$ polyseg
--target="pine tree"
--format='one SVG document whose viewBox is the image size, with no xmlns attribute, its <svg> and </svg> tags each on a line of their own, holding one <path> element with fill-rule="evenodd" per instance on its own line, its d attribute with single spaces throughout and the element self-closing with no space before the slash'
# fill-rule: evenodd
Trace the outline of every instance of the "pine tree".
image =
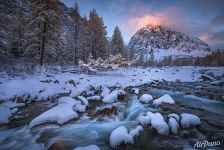
<svg viewBox="0 0 224 150">
<path fill-rule="evenodd" d="M 38 37 L 38 40 L 36 44 L 39 45 L 39 52 L 40 56 L 39 59 L 40 65 L 43 65 L 44 59 L 49 60 L 57 57 L 57 50 L 56 52 L 57 46 L 57 42 L 59 38 L 59 34 L 60 30 L 61 22 L 58 12 L 60 11 L 59 6 L 59 1 L 57 0 L 39 0 L 37 1 L 33 0 L 33 8 L 36 14 L 36 18 L 35 16 L 31 21 L 33 29 L 37 32 L 33 33 Z"/>
<path fill-rule="evenodd" d="M 116 26 L 113 34 L 111 43 L 112 45 L 111 44 L 112 48 L 112 53 L 113 55 L 120 54 L 123 56 L 124 56 L 124 44 L 122 36 L 120 30 L 118 26 Z"/>
<path fill-rule="evenodd" d="M 90 42 L 91 52 L 94 59 L 97 59 L 98 57 L 105 58 L 106 56 L 106 27 L 104 26 L 103 19 L 100 17 L 98 15 L 95 9 L 94 8 L 91 12 L 90 10 L 89 20 L 89 24 L 90 38 Z"/>
</svg>

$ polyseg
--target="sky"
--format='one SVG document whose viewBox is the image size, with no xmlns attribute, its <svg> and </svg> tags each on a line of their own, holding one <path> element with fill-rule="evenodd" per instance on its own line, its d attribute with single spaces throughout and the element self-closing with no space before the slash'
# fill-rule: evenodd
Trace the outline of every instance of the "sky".
<svg viewBox="0 0 224 150">
<path fill-rule="evenodd" d="M 170 29 L 184 33 L 194 37 L 198 37 L 208 43 L 211 48 L 224 48 L 224 0 L 60 0 L 64 3 L 69 7 L 73 6 L 76 1 L 78 3 L 80 12 L 82 16 L 84 15 L 89 16 L 89 11 L 95 8 L 100 16 L 102 16 L 107 29 L 108 36 L 111 37 L 114 29 L 116 25 L 120 28 L 125 43 L 127 43 L 137 30 L 149 24 L 154 25 L 158 25 L 165 26 Z"/>
</svg>

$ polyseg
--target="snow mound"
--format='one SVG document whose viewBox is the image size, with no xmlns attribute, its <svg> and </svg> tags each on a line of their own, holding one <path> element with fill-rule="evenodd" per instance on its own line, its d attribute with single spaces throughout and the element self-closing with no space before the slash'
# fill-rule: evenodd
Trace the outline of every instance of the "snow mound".
<svg viewBox="0 0 224 150">
<path fill-rule="evenodd" d="M 150 116 L 139 116 L 138 119 L 139 123 L 144 126 L 150 124 L 151 123 L 151 119 Z"/>
<path fill-rule="evenodd" d="M 102 101 L 106 103 L 112 103 L 116 101 L 117 101 L 118 96 L 121 95 L 125 95 L 125 91 L 123 90 L 115 90 L 113 91 L 104 97 Z"/>
<path fill-rule="evenodd" d="M 143 131 L 143 127 L 141 126 L 137 126 L 136 128 L 131 130 L 129 133 L 134 139 L 135 136 L 139 136 L 140 132 Z"/>
<path fill-rule="evenodd" d="M 144 94 L 140 97 L 140 101 L 144 103 L 148 103 L 153 100 L 153 97 L 149 94 Z"/>
<path fill-rule="evenodd" d="M 9 118 L 11 117 L 12 113 L 12 112 L 9 108 L 1 106 L 0 107 L 0 115 L 1 113 L 0 118 L 0 124 L 4 124 L 9 123 Z"/>
<path fill-rule="evenodd" d="M 106 96 L 110 93 L 110 89 L 105 86 L 105 88 L 104 86 L 101 94 L 101 97 L 105 97 Z"/>
<path fill-rule="evenodd" d="M 170 129 L 173 134 L 177 134 L 178 133 L 179 125 L 179 124 L 175 118 L 171 117 L 170 117 L 168 122 Z"/>
<path fill-rule="evenodd" d="M 161 97 L 153 101 L 153 105 L 157 105 L 156 106 L 163 104 L 161 103 L 175 104 L 175 102 L 170 95 L 166 94 Z"/>
<path fill-rule="evenodd" d="M 78 100 L 79 98 L 84 104 L 84 105 L 88 106 L 88 104 L 89 106 L 88 99 L 82 96 L 78 96 Z"/>
<path fill-rule="evenodd" d="M 29 127 L 31 128 L 38 125 L 49 122 L 55 122 L 59 124 L 63 124 L 67 122 L 72 119 L 77 118 L 78 118 L 78 114 L 73 110 L 73 107 L 76 105 L 78 105 L 77 107 L 81 107 L 79 105 L 81 102 L 75 100 L 70 97 L 61 97 L 58 101 L 58 105 L 54 107 L 43 113 L 42 114 L 35 118 L 30 122 Z"/>
<path fill-rule="evenodd" d="M 96 101 L 100 100 L 100 96 L 96 96 L 98 95 L 94 96 L 87 97 L 87 100 L 91 100 Z"/>
<path fill-rule="evenodd" d="M 183 113 L 179 116 L 181 116 L 181 120 L 180 123 L 181 121 L 181 126 L 184 128 L 189 128 L 191 126 L 200 125 L 201 123 L 200 118 L 197 116 L 193 114 L 185 113 Z"/>
<path fill-rule="evenodd" d="M 164 120 L 163 116 L 159 113 L 155 113 L 155 114 L 151 112 L 147 112 L 147 116 L 150 116 L 151 118 L 151 124 L 154 129 L 156 129 L 157 133 L 161 134 L 162 135 L 168 135 L 169 131 L 169 128 L 167 124 Z"/>
<path fill-rule="evenodd" d="M 94 145 L 88 145 L 90 146 L 82 147 L 77 147 L 74 149 L 72 150 L 100 150 L 100 148 L 98 146 Z"/>
<path fill-rule="evenodd" d="M 129 143 L 133 144 L 134 142 L 133 137 L 129 134 L 128 133 L 127 129 L 123 126 L 121 126 L 117 128 L 111 133 L 109 141 L 110 141 L 110 145 L 113 149 L 114 148 L 118 146 L 122 143 L 126 143 L 125 144 Z"/>
</svg>

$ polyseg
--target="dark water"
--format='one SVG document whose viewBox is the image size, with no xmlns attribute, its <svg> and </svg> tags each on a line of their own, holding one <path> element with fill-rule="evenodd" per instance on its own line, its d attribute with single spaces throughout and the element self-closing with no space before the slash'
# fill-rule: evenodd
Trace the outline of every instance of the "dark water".
<svg viewBox="0 0 224 150">
<path fill-rule="evenodd" d="M 130 129 L 134 128 L 138 125 L 137 118 L 138 116 L 147 112 L 147 111 L 158 112 L 165 116 L 171 113 L 176 113 L 180 115 L 182 113 L 191 113 L 197 115 L 201 119 L 202 125 L 196 128 L 184 129 L 180 129 L 178 135 L 174 135 L 170 134 L 166 136 L 159 135 L 152 129 L 150 127 L 146 127 L 140 137 L 135 138 L 135 145 L 127 145 L 124 147 L 120 147 L 120 149 L 136 149 L 147 150 L 162 149 L 166 150 L 177 149 L 191 149 L 197 141 L 202 141 L 206 140 L 211 141 L 221 141 L 221 145 L 216 147 L 206 147 L 205 149 L 213 148 L 214 149 L 224 149 L 223 145 L 224 135 L 224 102 L 207 99 L 191 95 L 187 95 L 180 92 L 174 92 L 165 90 L 161 90 L 153 88 L 148 88 L 140 92 L 139 96 L 144 93 L 149 93 L 155 98 L 162 96 L 164 94 L 169 94 L 176 101 L 176 105 L 167 105 L 156 108 L 149 104 L 141 104 L 138 99 L 138 96 L 130 94 L 126 97 L 126 101 L 118 102 L 117 105 L 119 111 L 116 119 L 112 118 L 106 118 L 102 119 L 94 118 L 90 118 L 86 116 L 88 114 L 82 114 L 79 120 L 73 121 L 63 126 L 51 125 L 45 125 L 39 126 L 30 130 L 27 125 L 10 129 L 6 127 L 0 129 L 0 149 L 4 150 L 15 149 L 27 150 L 34 149 L 64 149 L 69 150 L 79 146 L 86 146 L 92 144 L 98 145 L 102 149 L 110 149 L 109 144 L 109 137 L 111 132 L 117 127 L 122 125 Z M 102 107 L 106 104 L 101 103 L 98 107 Z"/>
</svg>

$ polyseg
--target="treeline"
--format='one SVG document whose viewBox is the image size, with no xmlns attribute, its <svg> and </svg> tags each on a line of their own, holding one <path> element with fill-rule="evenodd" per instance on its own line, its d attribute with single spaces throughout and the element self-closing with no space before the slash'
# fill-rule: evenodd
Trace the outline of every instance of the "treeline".
<svg viewBox="0 0 224 150">
<path fill-rule="evenodd" d="M 217 50 L 204 57 L 190 58 L 178 58 L 174 59 L 170 56 L 166 57 L 162 60 L 158 62 L 154 62 L 154 65 L 159 66 L 224 66 L 224 51 Z"/>
<path fill-rule="evenodd" d="M 1 1 L 0 8 L 0 22 L 1 20 L 0 29 L 0 59 L 1 63 L 10 63 L 11 61 L 20 62 L 31 62 L 35 64 L 53 63 L 64 64 L 71 64 L 75 65 L 78 64 L 79 60 L 86 62 L 89 55 L 91 54 L 94 59 L 100 58 L 104 59 L 109 57 L 110 54 L 116 55 L 120 53 L 123 57 L 127 57 L 127 52 L 119 28 L 115 26 L 114 34 L 111 40 L 107 37 L 106 25 L 104 25 L 103 18 L 99 15 L 95 9 L 91 10 L 88 17 L 80 15 L 77 2 L 72 8 L 68 8 L 58 0 L 8 0 L 6 1 Z"/>
</svg>

